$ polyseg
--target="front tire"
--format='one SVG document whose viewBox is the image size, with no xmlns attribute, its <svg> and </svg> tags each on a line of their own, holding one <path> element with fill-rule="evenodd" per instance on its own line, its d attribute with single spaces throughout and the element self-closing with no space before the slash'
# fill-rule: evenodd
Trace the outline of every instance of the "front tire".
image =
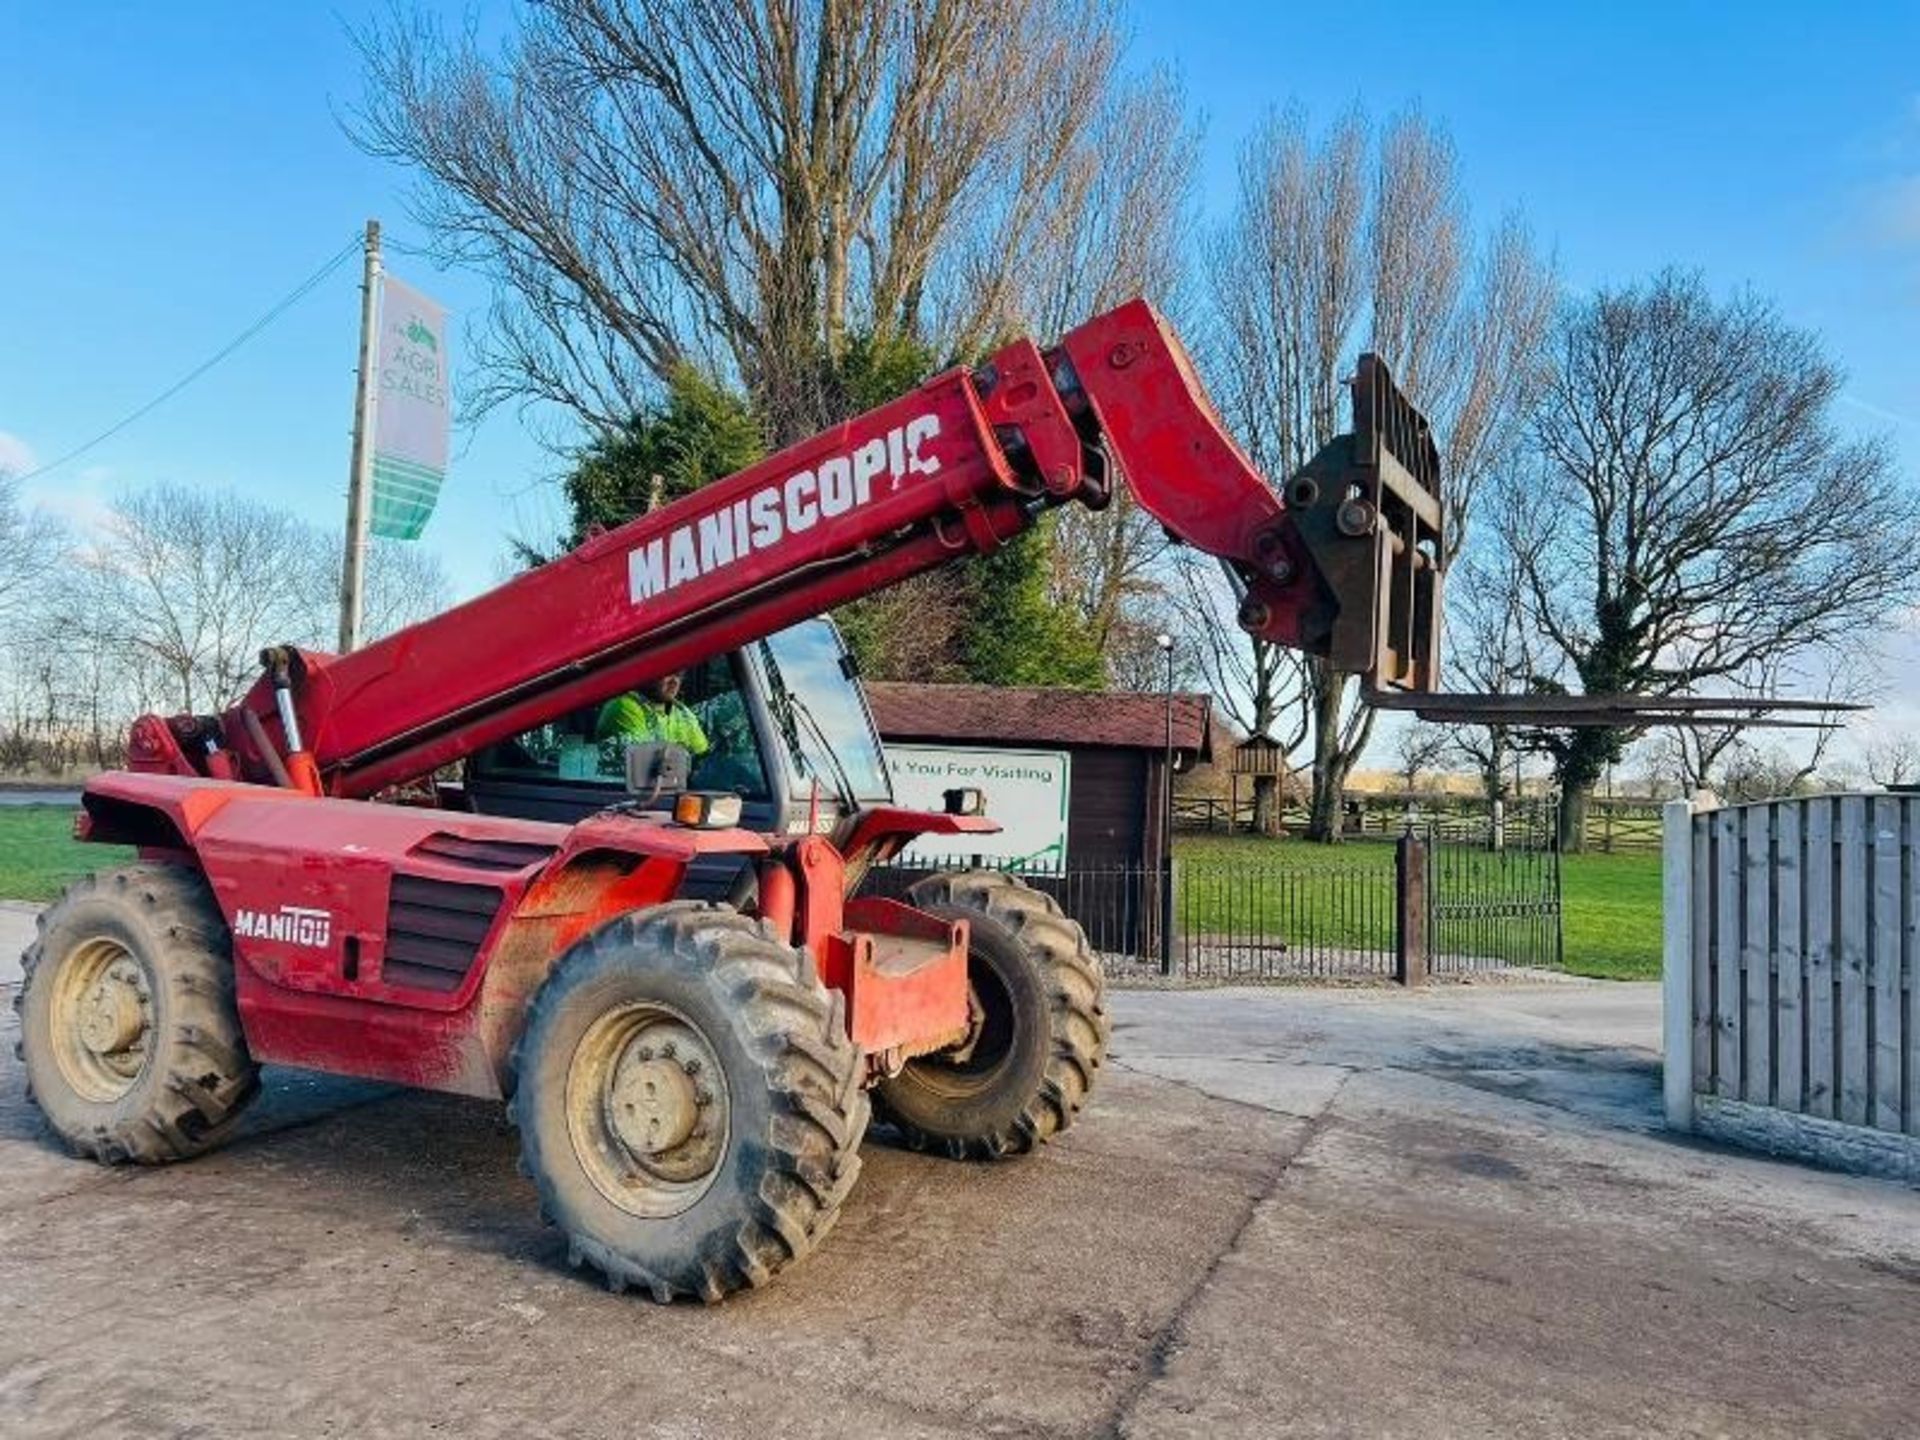
<svg viewBox="0 0 1920 1440">
<path fill-rule="evenodd" d="M 235 1004 L 229 932 L 203 875 L 185 866 L 142 864 L 83 878 L 40 917 L 40 936 L 23 956 L 23 982 L 14 1002 L 22 1033 L 16 1053 L 25 1065 L 30 1095 L 57 1134 L 78 1154 L 105 1163 L 162 1163 L 200 1154 L 225 1140 L 258 1090 L 258 1069 L 249 1054 Z"/>
<path fill-rule="evenodd" d="M 862 1057 L 848 1036 L 843 999 L 819 983 L 810 954 L 782 943 L 758 922 L 726 907 L 680 901 L 620 918 L 580 941 L 562 957 L 535 997 L 513 1059 L 511 1114 L 520 1129 L 523 1167 L 538 1186 L 544 1215 L 568 1235 L 570 1262 L 595 1266 L 614 1291 L 637 1285 L 662 1303 L 684 1294 L 716 1302 L 735 1290 L 764 1283 L 824 1240 L 860 1170 L 858 1150 L 869 1116 Z"/>
<path fill-rule="evenodd" d="M 966 871 L 929 876 L 910 888 L 911 903 L 943 919 L 964 919 L 970 923 L 969 980 L 973 1030 L 957 1049 L 915 1059 L 876 1090 L 876 1106 L 914 1149 L 937 1149 L 955 1158 L 992 1159 L 1029 1152 L 1075 1122 L 1102 1062 L 1110 1033 L 1100 970 L 1082 929 L 1062 912 L 1052 897 L 1001 871 Z"/>
</svg>

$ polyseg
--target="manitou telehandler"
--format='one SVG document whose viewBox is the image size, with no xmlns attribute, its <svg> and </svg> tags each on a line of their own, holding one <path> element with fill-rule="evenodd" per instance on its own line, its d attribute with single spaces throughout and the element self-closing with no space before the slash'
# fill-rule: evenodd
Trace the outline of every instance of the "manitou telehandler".
<svg viewBox="0 0 1920 1440">
<path fill-rule="evenodd" d="M 864 699 L 825 611 L 936 566 L 996 549 L 1060 503 L 1105 504 L 1117 479 L 1170 535 L 1219 559 L 1241 596 L 1240 625 L 1397 691 L 1431 691 L 1437 668 L 1441 514 L 1437 456 L 1423 420 L 1370 356 L 1353 381 L 1354 427 L 1276 492 L 1223 432 L 1177 342 L 1147 303 L 1135 301 L 1079 327 L 1046 352 L 1025 340 L 613 531 L 460 607 L 346 656 L 276 647 L 251 692 L 220 716 L 141 717 L 130 730 L 128 768 L 89 782 L 75 829 L 82 839 L 138 846 L 139 863 L 84 879 L 44 914 L 17 1000 L 32 1097 L 74 1150 L 108 1163 L 194 1156 L 229 1136 L 268 1062 L 506 1101 L 546 1215 L 612 1287 L 711 1299 L 763 1282 L 821 1241 L 853 1184 L 872 1102 L 912 1145 L 980 1159 L 1024 1153 L 1073 1122 L 1099 1069 L 1108 1034 L 1099 966 L 1081 931 L 1047 895 L 993 870 L 938 874 L 917 884 L 910 905 L 859 894 L 863 873 L 919 836 L 993 830 L 976 792 L 951 792 L 944 814 L 897 809 Z M 628 786 L 558 823 L 536 817 L 558 786 L 591 797 L 608 749 L 591 724 L 595 707 L 668 674 L 685 674 L 707 717 L 708 751 L 639 743 L 612 757 Z M 466 761 L 465 785 L 432 783 Z"/>
</svg>

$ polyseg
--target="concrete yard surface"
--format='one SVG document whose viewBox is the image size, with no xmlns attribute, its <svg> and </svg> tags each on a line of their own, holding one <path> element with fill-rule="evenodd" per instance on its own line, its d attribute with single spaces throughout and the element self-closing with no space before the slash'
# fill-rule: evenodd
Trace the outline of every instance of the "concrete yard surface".
<svg viewBox="0 0 1920 1440">
<path fill-rule="evenodd" d="M 1920 1411 L 1920 1193 L 1687 1143 L 1660 1133 L 1655 987 L 1564 984 L 1430 991 L 1226 990 L 1116 993 L 1113 1061 L 1084 1123 L 1034 1159 L 982 1167 L 912 1155 L 872 1135 L 861 1181 L 825 1248 L 767 1289 L 712 1309 L 611 1295 L 565 1266 L 562 1240 L 540 1224 L 500 1107 L 275 1071 L 244 1136 L 223 1152 L 171 1169 L 105 1170 L 58 1153 L 24 1099 L 9 1008 L 0 1083 L 0 1433 L 9 1436 L 1064 1436 L 1911 1434 Z"/>
<path fill-rule="evenodd" d="M 41 907 L 20 902 L 0 900 L 0 988 L 17 984 L 21 976 L 21 954 L 33 941 L 36 930 L 36 918 Z"/>
</svg>

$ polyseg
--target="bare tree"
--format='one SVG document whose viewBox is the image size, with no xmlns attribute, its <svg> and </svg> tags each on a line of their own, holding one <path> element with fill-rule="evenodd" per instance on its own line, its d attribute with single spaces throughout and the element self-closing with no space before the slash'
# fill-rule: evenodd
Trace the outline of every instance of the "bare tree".
<svg viewBox="0 0 1920 1440">
<path fill-rule="evenodd" d="M 369 639 L 377 639 L 445 610 L 451 603 L 452 589 L 438 554 L 413 542 L 377 538 L 369 544 L 363 576 L 364 629 Z M 324 647 L 332 643 L 332 622 L 339 596 L 338 543 L 329 535 L 315 534 L 313 572 L 318 579 L 317 592 L 307 604 L 308 618 L 301 637 Z"/>
<path fill-rule="evenodd" d="M 1715 779 L 1723 763 L 1737 751 L 1742 731 L 1734 726 L 1687 726 L 1668 730 L 1654 738 L 1662 769 L 1672 777 L 1680 794 L 1691 794 L 1700 790 L 1713 790 Z"/>
<path fill-rule="evenodd" d="M 64 593 L 77 639 L 100 650 L 141 693 L 121 696 L 136 706 L 201 711 L 231 702 L 257 678 L 261 646 L 284 642 L 324 648 L 333 634 L 339 559 L 337 538 L 285 511 L 226 492 L 163 485 L 129 493 L 114 501 L 107 534 L 77 554 L 75 583 Z M 444 608 L 450 590 L 437 558 L 415 547 L 386 541 L 371 547 L 366 575 L 366 607 L 371 631 L 388 631 Z"/>
<path fill-rule="evenodd" d="M 6 470 L 0 470 L 0 628 L 29 601 L 33 592 L 59 565 L 65 553 L 66 536 L 55 518 L 42 510 L 25 506 L 16 477 Z"/>
<path fill-rule="evenodd" d="M 361 32 L 367 90 L 349 128 L 362 147 L 417 171 L 414 212 L 451 258 L 486 269 L 503 294 L 480 352 L 480 406 L 511 398 L 548 400 L 595 426 L 617 425 L 676 363 L 691 356 L 740 378 L 777 445 L 810 433 L 843 413 L 833 371 L 854 336 L 908 336 L 961 356 L 1027 320 L 1056 317 L 1178 264 L 1177 225 L 1193 143 L 1171 78 L 1125 78 L 1112 0 L 867 0 L 749 5 L 736 0 L 543 0 L 496 53 L 418 13 Z"/>
<path fill-rule="evenodd" d="M 1743 800 L 1794 793 L 1828 765 L 1835 740 L 1843 733 L 1842 725 L 1817 718 L 1795 720 L 1802 743 L 1791 745 L 1760 738 L 1763 732 L 1751 726 L 1693 725 L 1670 728 L 1651 738 L 1657 765 L 1672 780 L 1678 794 L 1704 789 Z M 1762 698 L 1792 690 L 1839 705 L 1856 705 L 1874 700 L 1883 688 L 1879 670 L 1867 651 L 1851 650 L 1834 655 L 1768 655 L 1750 671 L 1715 689 L 1722 695 Z M 1816 686 L 1808 683 L 1806 669 L 1809 659 L 1828 663 Z M 1548 741 L 1548 753 L 1561 742 Z"/>
<path fill-rule="evenodd" d="M 174 486 L 159 486 L 123 495 L 113 503 L 108 535 L 83 555 L 81 565 L 92 580 L 91 610 L 123 651 L 154 661 L 168 677 L 167 704 L 184 711 L 203 710 L 233 700 L 257 676 L 260 645 L 304 635 L 311 618 L 307 603 L 313 532 L 292 515 L 233 495 Z"/>
<path fill-rule="evenodd" d="M 1757 742 L 1749 735 L 1743 735 L 1733 747 L 1723 764 L 1717 792 L 1730 802 L 1739 803 L 1794 795 L 1802 792 L 1818 769 L 1819 758 L 1810 759 L 1778 743 Z"/>
<path fill-rule="evenodd" d="M 1550 682 L 1550 665 L 1526 619 L 1523 594 L 1510 567 L 1500 566 L 1494 546 L 1484 541 L 1462 553 L 1451 574 L 1445 667 L 1454 685 L 1467 693 L 1523 696 Z M 1529 748 L 1526 736 L 1517 726 L 1498 724 L 1452 726 L 1452 749 L 1476 768 L 1488 806 L 1509 797 L 1511 773 L 1519 754 Z"/>
<path fill-rule="evenodd" d="M 1418 789 L 1420 778 L 1439 762 L 1452 747 L 1452 739 L 1445 729 L 1411 719 L 1399 732 L 1394 745 L 1397 772 L 1407 792 L 1412 793 Z"/>
<path fill-rule="evenodd" d="M 1905 731 L 1880 736 L 1867 744 L 1864 750 L 1864 758 L 1867 774 L 1872 783 L 1886 788 L 1920 782 L 1920 740 Z"/>
<path fill-rule="evenodd" d="M 1460 189 L 1453 147 L 1444 132 L 1416 113 L 1396 117 L 1375 140 L 1357 110 L 1316 136 L 1298 108 L 1270 117 L 1242 149 L 1236 213 L 1209 246 L 1209 288 L 1215 327 L 1208 354 L 1223 412 L 1253 457 L 1278 484 L 1342 429 L 1342 381 L 1362 348 L 1378 349 L 1434 423 L 1446 472 L 1450 549 L 1459 547 L 1481 484 L 1508 456 L 1540 379 L 1539 350 L 1552 315 L 1554 280 L 1518 219 L 1507 218 L 1483 241 L 1477 240 Z M 1349 675 L 1309 660 L 1296 695 L 1273 688 L 1248 702 L 1255 715 L 1273 718 L 1293 704 L 1304 707 L 1312 746 L 1311 838 L 1338 839 L 1345 777 L 1372 735 L 1373 712 L 1359 702 Z M 1267 687 L 1287 677 L 1290 667 L 1261 654 L 1262 643 L 1246 639 L 1251 655 L 1244 678 Z M 1200 622 L 1208 631 L 1231 630 L 1231 612 L 1212 611 Z"/>
<path fill-rule="evenodd" d="M 933 308 L 929 334 L 958 355 L 975 353 L 1017 328 L 1048 340 L 1091 315 L 1142 295 L 1178 320 L 1187 308 L 1194 223 L 1192 192 L 1200 138 L 1177 77 L 1164 69 L 1129 78 L 1112 62 L 1099 97 L 1070 92 L 1088 113 L 1063 112 L 1061 125 L 1083 132 L 1056 164 L 1030 162 L 981 193 L 985 209 L 957 213 L 952 246 L 938 254 L 928 291 Z M 1021 188 L 1044 174 L 1052 179 L 1039 189 Z M 1076 6 L 1054 2 L 1057 15 L 1070 15 Z"/>
<path fill-rule="evenodd" d="M 1244 634 L 1232 619 L 1236 609 L 1231 591 L 1216 568 L 1191 556 L 1181 556 L 1176 569 L 1185 599 L 1188 646 L 1206 686 L 1241 733 L 1277 743 L 1283 754 L 1292 754 L 1308 739 L 1307 712 L 1300 699 L 1305 694 L 1304 659 L 1295 652 Z M 1254 829 L 1258 834 L 1279 834 L 1285 802 L 1280 775 L 1256 773 L 1253 778 Z"/>
<path fill-rule="evenodd" d="M 1165 612 L 1172 577 L 1167 563 L 1174 546 L 1164 529 L 1135 504 L 1127 488 L 1120 486 L 1107 506 L 1097 511 L 1074 505 L 1055 513 L 1050 584 L 1055 597 L 1073 606 L 1086 625 L 1090 638 L 1108 662 L 1110 676 L 1121 663 L 1121 657 L 1171 624 Z"/>
<path fill-rule="evenodd" d="M 99 769 L 119 762 L 129 717 L 162 703 L 172 689 L 149 653 L 128 650 L 122 643 L 124 597 L 96 584 L 83 550 L 39 587 L 19 623 L 7 655 L 13 736 L 21 744 L 26 767 L 57 774 L 82 763 Z"/>
<path fill-rule="evenodd" d="M 1502 490 L 1498 537 L 1526 598 L 1529 620 L 1586 692 L 1678 693 L 1703 685 L 1738 686 L 1757 677 L 1802 684 L 1869 642 L 1891 614 L 1920 591 L 1908 552 L 1920 509 L 1882 441 L 1841 439 L 1829 415 L 1842 378 L 1813 335 L 1784 323 L 1770 303 L 1748 293 L 1718 302 L 1697 276 L 1667 271 L 1644 284 L 1599 292 L 1567 309 L 1553 343 L 1554 371 L 1530 438 L 1530 460 Z M 1577 849 L 1592 786 L 1632 734 L 1595 728 L 1549 739 L 1561 789 L 1560 840 Z"/>
</svg>

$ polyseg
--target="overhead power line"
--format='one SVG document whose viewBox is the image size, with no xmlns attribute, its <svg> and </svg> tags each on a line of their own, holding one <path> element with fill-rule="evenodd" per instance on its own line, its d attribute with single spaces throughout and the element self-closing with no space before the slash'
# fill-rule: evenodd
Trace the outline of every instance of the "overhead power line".
<svg viewBox="0 0 1920 1440">
<path fill-rule="evenodd" d="M 136 422 L 197 380 L 271 324 L 296 303 L 320 284 L 362 246 L 361 238 L 357 234 L 348 244 L 329 258 L 323 265 L 216 352 L 138 408 L 82 444 L 19 478 L 26 482 L 43 476 L 80 457 Z"/>
</svg>

